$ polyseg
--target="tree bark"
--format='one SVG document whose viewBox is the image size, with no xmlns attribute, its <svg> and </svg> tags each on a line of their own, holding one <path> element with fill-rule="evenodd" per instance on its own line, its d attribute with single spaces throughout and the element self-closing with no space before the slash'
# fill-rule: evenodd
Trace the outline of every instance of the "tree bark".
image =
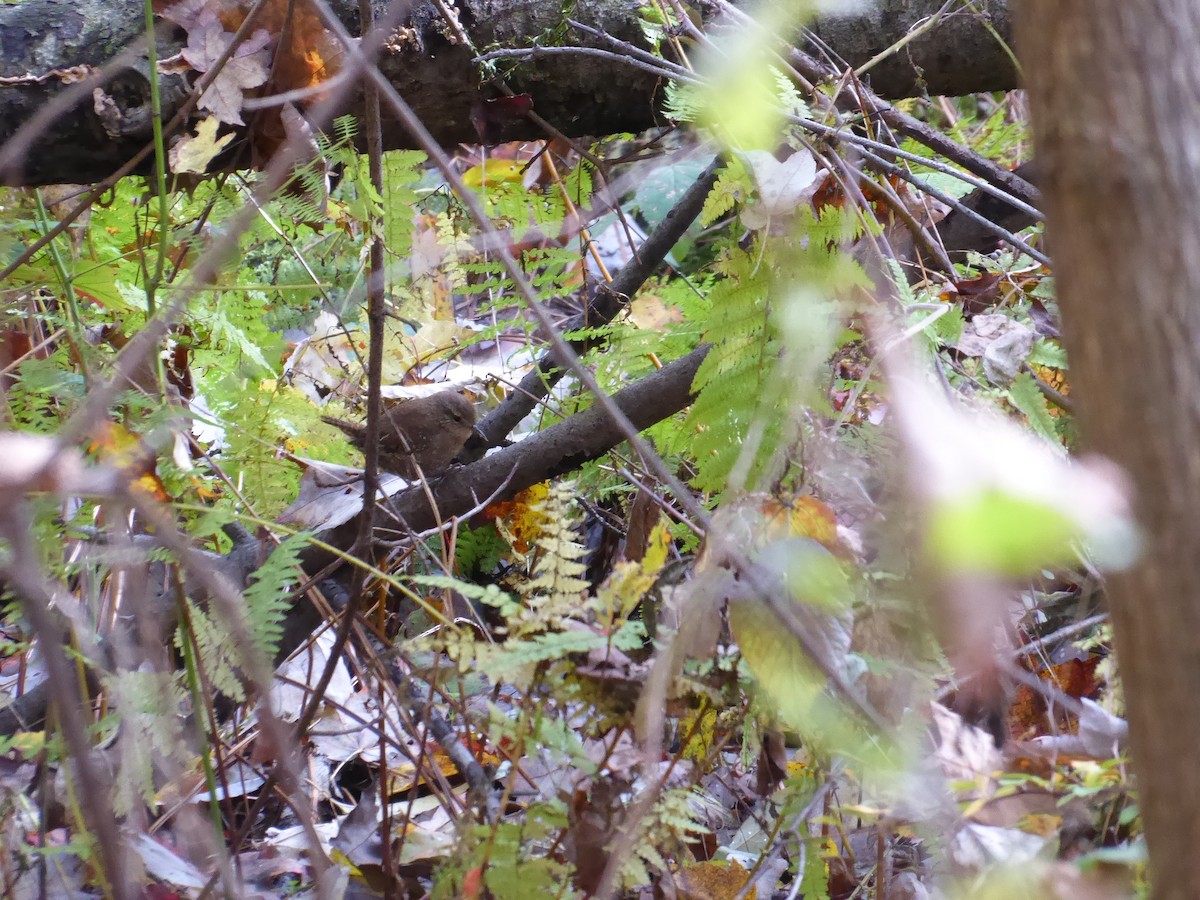
<svg viewBox="0 0 1200 900">
<path fill-rule="evenodd" d="M 29 0 L 0 10 L 0 145 L 62 90 L 69 76 L 56 71 L 79 65 L 101 66 L 143 35 L 143 0 Z M 39 135 L 19 167 L 6 167 L 3 177 L 11 184 L 90 183 L 103 179 L 144 146 L 150 137 L 151 119 L 145 53 L 138 53 L 105 90 L 116 105 L 102 122 L 89 88 Z M 658 112 L 663 80 L 619 62 L 574 56 L 531 60 L 517 65 L 506 79 L 511 89 L 532 95 L 536 113 L 570 136 L 636 132 L 663 122 Z M 976 12 L 958 12 L 871 69 L 865 77 L 882 97 L 900 97 L 922 92 L 956 95 L 1015 87 L 1015 70 L 1003 41 L 1009 30 L 1008 0 L 980 0 Z M 496 89 L 482 84 L 472 50 L 454 41 L 435 7 L 424 3 L 413 12 L 411 30 L 391 41 L 379 66 L 442 144 L 478 141 L 470 113 L 480 99 L 498 96 Z M 833 55 L 839 67 L 861 65 L 898 41 L 944 5 L 942 0 L 892 0 L 861 15 L 827 17 L 813 29 L 819 41 L 801 46 L 817 55 Z M 495 47 L 529 47 L 564 24 L 559 0 L 459 0 L 456 5 L 463 28 L 478 52 Z M 644 46 L 639 23 L 640 0 L 607 0 L 578 4 L 572 16 L 621 40 Z M 164 78 L 164 115 L 169 119 L 187 95 L 183 77 Z M 160 60 L 179 52 L 184 37 L 160 19 L 157 36 Z M 356 0 L 335 0 L 331 4 L 353 34 L 358 32 Z M 384 120 L 384 138 L 387 148 L 408 147 L 410 138 L 397 123 Z M 545 136 L 523 119 L 500 136 L 505 140 Z M 596 45 L 567 29 L 560 42 L 569 45 Z M 381 11 L 388 0 L 373 0 Z"/>
<path fill-rule="evenodd" d="M 1155 896 L 1186 899 L 1200 895 L 1200 818 L 1196 811 L 1200 779 L 1194 756 L 1200 744 L 1200 530 L 1200 214 L 1200 157 L 1195 148 L 1200 125 L 1200 8 L 1192 0 L 1022 0 L 1018 31 L 1029 87 L 1048 225 L 1081 431 L 1089 447 L 1122 464 L 1136 488 L 1136 510 L 1145 532 L 1144 555 L 1132 570 L 1111 579 L 1109 592 Z"/>
</svg>

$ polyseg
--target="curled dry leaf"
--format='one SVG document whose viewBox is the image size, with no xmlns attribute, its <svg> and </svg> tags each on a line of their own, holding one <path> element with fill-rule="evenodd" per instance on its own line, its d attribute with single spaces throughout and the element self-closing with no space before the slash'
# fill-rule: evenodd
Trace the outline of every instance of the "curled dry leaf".
<svg viewBox="0 0 1200 900">
<path fill-rule="evenodd" d="M 931 705 L 931 717 L 936 736 L 937 748 L 933 757 L 947 781 L 974 783 L 975 790 L 969 800 L 991 795 L 995 788 L 995 774 L 1003 770 L 1003 759 L 990 733 L 967 722 L 957 713 L 936 702 Z"/>
<path fill-rule="evenodd" d="M 992 384 L 1003 387 L 1012 383 L 1029 357 L 1037 336 L 1033 329 L 1021 323 L 1002 315 L 978 315 L 973 318 L 956 343 L 956 349 L 965 355 L 982 357 L 985 375 Z"/>
<path fill-rule="evenodd" d="M 744 208 L 741 214 L 742 223 L 749 229 L 759 229 L 767 227 L 771 220 L 791 215 L 801 204 L 810 201 L 819 184 L 817 162 L 808 150 L 798 150 L 782 162 L 766 151 L 756 150 L 740 154 L 743 161 L 753 174 L 758 188 L 757 202 Z"/>
<path fill-rule="evenodd" d="M 1060 759 L 1070 757 L 1082 757 L 1106 761 L 1124 750 L 1128 741 L 1128 723 L 1122 718 L 1111 714 L 1096 702 L 1087 698 L 1080 698 L 1079 701 L 1083 708 L 1078 720 L 1077 734 L 1067 733 L 1041 736 L 1023 744 L 1022 749 L 1030 756 L 1045 759 Z"/>
<path fill-rule="evenodd" d="M 329 530 L 347 522 L 361 511 L 363 503 L 363 491 L 362 470 L 305 459 L 306 468 L 301 480 L 298 496 L 278 517 L 279 523 L 317 532 Z M 381 472 L 380 497 L 386 498 L 409 486 L 409 482 L 397 475 Z"/>
</svg>

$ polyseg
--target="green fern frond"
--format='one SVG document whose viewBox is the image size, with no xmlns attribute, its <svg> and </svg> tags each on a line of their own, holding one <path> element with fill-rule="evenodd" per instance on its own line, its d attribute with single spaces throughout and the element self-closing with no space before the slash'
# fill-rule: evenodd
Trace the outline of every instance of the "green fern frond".
<svg viewBox="0 0 1200 900">
<path fill-rule="evenodd" d="M 585 654 L 589 651 L 607 646 L 608 640 L 604 634 L 588 630 L 547 632 L 523 639 L 510 637 L 504 643 L 479 648 L 476 658 L 477 669 L 488 677 L 501 681 L 523 681 L 519 674 L 522 669 L 530 669 L 538 663 L 559 661 L 576 654 Z"/>
<path fill-rule="evenodd" d="M 384 217 L 384 242 L 389 252 L 403 259 L 411 252 L 414 229 L 414 210 L 419 200 L 417 187 L 424 173 L 424 165 L 427 158 L 424 153 L 417 151 L 398 150 L 385 153 L 383 159 L 385 194 L 383 213 Z"/>
<path fill-rule="evenodd" d="M 336 141 L 340 144 L 349 144 L 354 138 L 358 131 L 358 121 L 356 117 L 351 115 L 343 115 L 335 118 L 333 124 L 333 129 Z"/>
<path fill-rule="evenodd" d="M 71 405 L 83 396 L 85 386 L 83 377 L 65 365 L 65 353 L 57 353 L 46 359 L 30 358 L 21 363 L 16 369 L 14 385 L 8 391 L 9 410 L 15 421 L 39 431 L 49 431 L 57 426 L 55 407 L 65 401 Z"/>
<path fill-rule="evenodd" d="M 183 720 L 178 713 L 184 708 L 184 693 L 179 683 L 168 673 L 124 670 L 105 675 L 105 683 L 114 707 L 120 712 L 119 751 L 115 758 L 119 761 L 120 773 L 114 780 L 114 809 L 121 816 L 154 802 L 155 787 L 155 767 L 165 759 L 186 759 L 187 753 L 182 732 Z"/>
<path fill-rule="evenodd" d="M 243 592 L 245 604 L 245 624 L 255 645 L 254 651 L 268 660 L 273 659 L 281 637 L 283 620 L 290 606 L 289 597 L 296 578 L 299 556 L 312 535 L 302 532 L 288 538 L 277 547 L 259 569 L 250 576 L 250 582 Z M 238 702 L 246 698 L 242 674 L 246 668 L 246 663 L 230 628 L 213 610 L 189 599 L 188 604 L 191 635 L 196 646 L 198 663 L 210 683 L 216 690 Z M 176 634 L 176 645 L 182 647 L 184 638 L 181 632 Z"/>
<path fill-rule="evenodd" d="M 740 158 L 734 156 L 727 165 L 721 170 L 713 187 L 704 203 L 700 217 L 701 224 L 707 227 L 734 209 L 737 204 L 741 203 L 749 196 L 753 189 Z"/>
<path fill-rule="evenodd" d="M 718 264 L 727 276 L 710 293 L 709 314 L 705 320 L 703 338 L 713 346 L 693 381 L 698 394 L 680 432 L 681 447 L 693 453 L 697 468 L 696 485 L 704 490 L 722 486 L 736 460 L 747 428 L 759 410 L 765 384 L 774 368 L 778 351 L 770 316 L 771 262 L 762 258 L 756 243 L 749 252 L 735 247 Z M 774 446 L 763 444 L 763 452 L 769 452 Z"/>
<path fill-rule="evenodd" d="M 319 175 L 310 171 L 300 172 L 300 180 L 305 189 L 305 193 L 281 195 L 276 201 L 277 213 L 282 220 L 293 222 L 321 222 L 325 217 L 325 213 L 317 201 L 324 193 L 324 187 Z"/>
<path fill-rule="evenodd" d="M 235 660 L 237 655 L 227 628 L 221 626 L 200 604 L 188 598 L 188 623 L 190 636 L 195 645 L 198 664 L 208 683 L 213 689 L 237 702 L 244 700 L 246 695 L 242 679 Z M 176 646 L 182 650 L 186 638 L 181 630 L 176 633 Z"/>
<path fill-rule="evenodd" d="M 267 659 L 273 659 L 278 648 L 284 618 L 290 607 L 290 596 L 296 580 L 300 556 L 311 538 L 309 532 L 300 532 L 287 538 L 277 546 L 258 570 L 251 574 L 249 583 L 243 592 L 249 627 L 260 650 Z"/>
<path fill-rule="evenodd" d="M 883 261 L 885 273 L 900 303 L 906 307 L 919 301 L 898 260 L 887 256 Z"/>
<path fill-rule="evenodd" d="M 1013 404 L 1027 419 L 1032 431 L 1057 446 L 1063 441 L 1055 419 L 1050 413 L 1048 404 L 1034 378 L 1027 372 L 1020 372 L 1008 389 L 1009 398 Z"/>
<path fill-rule="evenodd" d="M 492 526 L 475 528 L 465 527 L 459 533 L 457 545 L 457 561 L 463 573 L 491 573 L 496 569 L 508 548 L 504 541 L 500 538 Z"/>
<path fill-rule="evenodd" d="M 839 248 L 869 227 L 852 210 L 829 207 L 818 213 L 802 205 L 786 234 L 760 233 L 747 247 L 731 234 L 713 266 L 716 280 L 703 305 L 693 309 L 703 340 L 712 345 L 692 384 L 698 394 L 681 428 L 668 437 L 667 449 L 692 454 L 697 468 L 693 483 L 701 489 L 720 491 L 741 459 L 739 473 L 753 483 L 776 478 L 787 459 L 788 443 L 799 435 L 790 410 L 797 402 L 820 404 L 827 394 L 828 358 L 844 329 L 836 326 L 840 311 L 834 296 L 850 287 L 870 285 L 860 267 Z M 753 187 L 730 167 L 722 176 L 728 180 L 709 198 L 714 216 Z M 743 460 L 745 450 L 754 454 Z"/>
<path fill-rule="evenodd" d="M 785 113 L 807 119 L 812 117 L 807 104 L 792 79 L 781 70 L 772 65 L 770 71 L 775 83 L 777 99 Z"/>
<path fill-rule="evenodd" d="M 708 104 L 708 93 L 703 86 L 677 81 L 669 81 L 666 87 L 663 108 L 664 115 L 670 120 L 681 123 L 696 122 L 705 111 Z"/>
</svg>

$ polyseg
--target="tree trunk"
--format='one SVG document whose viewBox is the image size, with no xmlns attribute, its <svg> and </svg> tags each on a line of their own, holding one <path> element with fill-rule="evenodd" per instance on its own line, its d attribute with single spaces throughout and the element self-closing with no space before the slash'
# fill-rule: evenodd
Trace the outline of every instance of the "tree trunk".
<svg viewBox="0 0 1200 900">
<path fill-rule="evenodd" d="M 0 8 L 0 145 L 62 90 L 64 82 L 80 75 L 72 66 L 101 66 L 144 33 L 143 0 L 28 0 Z M 511 89 L 532 95 L 536 113 L 570 136 L 636 132 L 664 122 L 658 114 L 663 79 L 619 62 L 583 56 L 560 56 L 501 63 Z M 110 174 L 145 145 L 152 133 L 145 53 L 127 65 L 107 88 L 110 115 L 101 120 L 90 89 L 50 125 L 24 157 L 24 166 L 2 173 L 9 184 L 92 183 Z M 1015 87 L 1015 70 L 1002 42 L 1008 31 L 1008 0 L 979 0 L 971 11 L 956 12 L 871 68 L 865 77 L 884 98 L 923 93 L 956 95 Z M 409 29 L 391 39 L 379 65 L 440 143 L 479 142 L 470 116 L 479 99 L 499 96 L 495 88 L 482 84 L 473 51 L 454 40 L 436 8 L 428 2 L 416 6 Z M 605 46 L 567 28 L 561 0 L 459 0 L 455 5 L 463 30 L 477 50 L 562 45 Z M 832 52 L 839 65 L 859 66 L 902 39 L 945 5 L 943 0 L 889 0 L 860 14 L 829 17 L 816 25 L 821 43 L 805 47 L 820 57 Z M 641 0 L 597 0 L 570 6 L 570 16 L 623 41 L 645 47 L 640 24 Z M 169 119 L 184 99 L 186 86 L 179 75 L 164 77 L 163 113 Z M 168 22 L 158 20 L 159 59 L 179 53 L 183 39 Z M 351 32 L 357 34 L 357 0 L 332 0 L 331 4 Z M 411 146 L 408 132 L 385 118 L 384 141 L 388 148 Z M 522 118 L 499 137 L 508 140 L 546 136 Z M 389 0 L 373 0 L 381 12 Z"/>
<path fill-rule="evenodd" d="M 1111 579 L 1109 594 L 1131 729 L 1132 749 L 1156 897 L 1200 897 L 1200 768 L 1195 764 L 1200 738 L 1200 405 L 1200 121 L 1200 7 L 1192 0 L 1022 0 L 1017 28 L 1031 99 L 1038 158 L 1081 431 L 1088 446 L 1123 465 L 1136 487 L 1136 511 L 1145 531 L 1144 556 L 1131 571 Z"/>
</svg>

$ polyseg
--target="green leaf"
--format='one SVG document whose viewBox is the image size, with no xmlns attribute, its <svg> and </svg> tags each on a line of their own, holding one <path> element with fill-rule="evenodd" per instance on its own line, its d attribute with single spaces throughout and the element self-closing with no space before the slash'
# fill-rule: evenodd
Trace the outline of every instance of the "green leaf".
<svg viewBox="0 0 1200 900">
<path fill-rule="evenodd" d="M 941 343 L 953 346 L 961 338 L 965 322 L 964 312 L 960 306 L 951 306 L 949 310 L 934 321 L 931 326 L 932 333 L 937 336 Z"/>
<path fill-rule="evenodd" d="M 694 158 L 671 163 L 657 165 L 643 178 L 636 188 L 633 204 L 641 213 L 648 226 L 653 229 L 661 222 L 706 167 L 707 163 L 703 158 Z"/>
<path fill-rule="evenodd" d="M 224 310 L 219 306 L 214 310 L 209 322 L 212 332 L 212 342 L 218 344 L 225 342 L 231 345 L 245 358 L 266 372 L 270 373 L 275 372 L 260 348 L 245 332 L 231 321 Z"/>
<path fill-rule="evenodd" d="M 1074 558 L 1072 542 L 1081 537 L 1079 527 L 1063 513 L 1046 503 L 990 489 L 967 496 L 944 501 L 934 511 L 927 535 L 927 549 L 936 563 L 951 572 L 1023 577 L 1045 566 L 1064 563 Z"/>
<path fill-rule="evenodd" d="M 775 73 L 763 48 L 750 46 L 748 40 L 727 57 L 725 66 L 711 78 L 702 113 L 702 122 L 732 148 L 747 150 L 759 149 L 772 150 L 779 142 L 782 132 L 783 112 L 775 92 Z"/>
<path fill-rule="evenodd" d="M 1029 362 L 1034 365 L 1039 365 L 1061 370 L 1068 370 L 1068 361 L 1066 351 L 1058 342 L 1048 339 L 1040 339 L 1034 343 L 1028 358 Z"/>
<path fill-rule="evenodd" d="M 1054 444 L 1059 444 L 1061 440 L 1054 419 L 1051 415 L 1046 400 L 1033 377 L 1027 372 L 1021 372 L 1009 387 L 1009 397 L 1016 408 L 1025 415 L 1033 431 Z"/>
</svg>

